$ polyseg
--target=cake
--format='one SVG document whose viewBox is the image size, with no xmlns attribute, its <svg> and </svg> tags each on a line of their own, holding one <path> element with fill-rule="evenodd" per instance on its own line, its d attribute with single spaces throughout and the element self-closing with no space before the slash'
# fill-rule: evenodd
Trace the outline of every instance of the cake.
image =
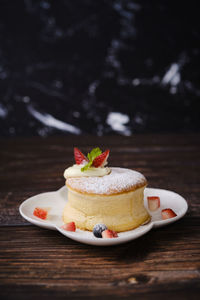
<svg viewBox="0 0 200 300">
<path fill-rule="evenodd" d="M 148 221 L 150 217 L 144 206 L 144 189 L 147 184 L 145 177 L 139 172 L 124 168 L 109 168 L 105 167 L 109 153 L 109 150 L 93 156 L 92 163 L 80 152 L 83 155 L 77 159 L 76 151 L 81 151 L 75 148 L 75 153 L 76 165 L 66 170 L 64 174 L 68 191 L 68 201 L 63 212 L 63 219 L 64 223 L 75 222 L 76 226 L 81 229 L 92 231 L 95 225 L 100 223 L 105 224 L 110 229 L 119 232 L 121 232 L 133 229 Z"/>
</svg>

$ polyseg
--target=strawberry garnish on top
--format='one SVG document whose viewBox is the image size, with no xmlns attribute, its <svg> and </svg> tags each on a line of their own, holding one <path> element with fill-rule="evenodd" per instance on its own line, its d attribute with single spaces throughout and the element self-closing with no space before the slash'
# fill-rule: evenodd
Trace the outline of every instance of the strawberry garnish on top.
<svg viewBox="0 0 200 300">
<path fill-rule="evenodd" d="M 83 163 L 84 162 L 88 162 L 88 160 L 86 156 L 77 148 L 75 146 L 74 151 L 74 156 L 76 163 L 77 165 L 78 163 L 78 165 Z"/>
<path fill-rule="evenodd" d="M 92 165 L 92 166 L 97 168 L 100 167 L 104 167 L 106 165 L 110 150 L 107 150 L 101 154 L 94 159 Z"/>
</svg>

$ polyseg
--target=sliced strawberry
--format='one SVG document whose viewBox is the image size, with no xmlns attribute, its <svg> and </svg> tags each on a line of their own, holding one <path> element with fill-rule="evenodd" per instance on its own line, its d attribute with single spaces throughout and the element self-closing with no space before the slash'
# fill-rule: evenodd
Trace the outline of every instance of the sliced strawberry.
<svg viewBox="0 0 200 300">
<path fill-rule="evenodd" d="M 163 221 L 164 220 L 178 216 L 176 214 L 172 209 L 168 208 L 167 209 L 163 209 L 161 213 L 162 217 Z"/>
<path fill-rule="evenodd" d="M 148 198 L 147 196 L 148 203 L 148 207 L 150 211 L 156 211 L 160 206 L 160 198 L 156 196 L 149 196 Z"/>
<path fill-rule="evenodd" d="M 71 223 L 67 223 L 60 227 L 63 229 L 67 231 L 70 231 L 75 232 L 76 230 L 76 226 L 74 222 L 69 222 Z"/>
<path fill-rule="evenodd" d="M 100 167 L 104 167 L 106 165 L 110 150 L 107 150 L 95 158 L 92 164 L 92 166 L 96 167 L 96 168 Z"/>
<path fill-rule="evenodd" d="M 47 218 L 48 212 L 47 210 L 42 208 L 36 207 L 33 212 L 33 215 L 41 219 L 45 220 Z"/>
<path fill-rule="evenodd" d="M 105 238 L 113 238 L 114 237 L 113 234 L 112 230 L 107 229 L 102 232 L 102 237 Z"/>
<path fill-rule="evenodd" d="M 113 236 L 114 238 L 118 237 L 118 233 L 115 231 L 111 231 L 113 232 Z"/>
<path fill-rule="evenodd" d="M 76 163 L 77 165 L 78 163 L 78 165 L 83 163 L 84 161 L 88 162 L 88 160 L 86 156 L 77 148 L 75 146 L 74 151 L 74 156 Z"/>
<path fill-rule="evenodd" d="M 102 234 L 102 238 L 114 238 L 118 237 L 118 236 L 117 232 L 107 229 L 103 231 Z"/>
</svg>

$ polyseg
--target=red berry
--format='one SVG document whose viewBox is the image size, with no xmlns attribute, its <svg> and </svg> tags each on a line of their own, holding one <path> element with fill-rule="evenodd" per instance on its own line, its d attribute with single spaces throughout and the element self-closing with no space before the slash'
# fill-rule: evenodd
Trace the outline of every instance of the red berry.
<svg viewBox="0 0 200 300">
<path fill-rule="evenodd" d="M 76 230 L 76 226 L 74 222 L 69 222 L 71 223 L 67 223 L 60 227 L 63 229 L 67 231 L 70 231 L 75 232 Z"/>
<path fill-rule="evenodd" d="M 97 167 L 95 168 L 102 167 L 107 163 L 107 161 L 109 154 L 110 150 L 107 150 L 95 158 L 92 164 L 92 166 Z"/>
<path fill-rule="evenodd" d="M 178 216 L 176 214 L 172 209 L 168 208 L 167 209 L 163 209 L 161 213 L 162 217 L 163 221 L 164 220 Z"/>
<path fill-rule="evenodd" d="M 88 160 L 86 156 L 77 148 L 75 146 L 74 151 L 74 156 L 76 163 L 77 165 L 78 163 L 78 165 L 83 163 L 84 161 L 88 162 Z"/>
<path fill-rule="evenodd" d="M 112 230 L 107 229 L 102 232 L 102 237 L 105 238 L 113 238 L 113 234 Z"/>
<path fill-rule="evenodd" d="M 160 198 L 156 196 L 149 196 L 148 198 L 147 196 L 148 203 L 148 207 L 150 211 L 156 211 L 160 206 Z"/>
<path fill-rule="evenodd" d="M 34 210 L 33 215 L 41 219 L 45 220 L 47 217 L 48 211 L 42 208 L 36 207 Z"/>
<path fill-rule="evenodd" d="M 113 238 L 118 237 L 118 233 L 115 231 L 111 231 L 113 232 L 113 237 L 115 237 Z"/>
<path fill-rule="evenodd" d="M 114 238 L 118 237 L 118 236 L 117 232 L 107 229 L 102 232 L 102 237 L 105 238 Z"/>
</svg>

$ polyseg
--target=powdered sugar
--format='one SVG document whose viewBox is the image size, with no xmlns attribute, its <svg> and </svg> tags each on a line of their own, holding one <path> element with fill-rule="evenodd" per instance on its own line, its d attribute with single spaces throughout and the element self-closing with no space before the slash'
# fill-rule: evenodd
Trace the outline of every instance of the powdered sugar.
<svg viewBox="0 0 200 300">
<path fill-rule="evenodd" d="M 146 180 L 144 176 L 140 173 L 129 169 L 121 168 L 111 168 L 111 173 L 102 177 L 84 177 L 68 178 L 66 182 L 71 188 L 81 192 L 95 194 L 114 194 L 135 189 L 146 184 Z"/>
</svg>

